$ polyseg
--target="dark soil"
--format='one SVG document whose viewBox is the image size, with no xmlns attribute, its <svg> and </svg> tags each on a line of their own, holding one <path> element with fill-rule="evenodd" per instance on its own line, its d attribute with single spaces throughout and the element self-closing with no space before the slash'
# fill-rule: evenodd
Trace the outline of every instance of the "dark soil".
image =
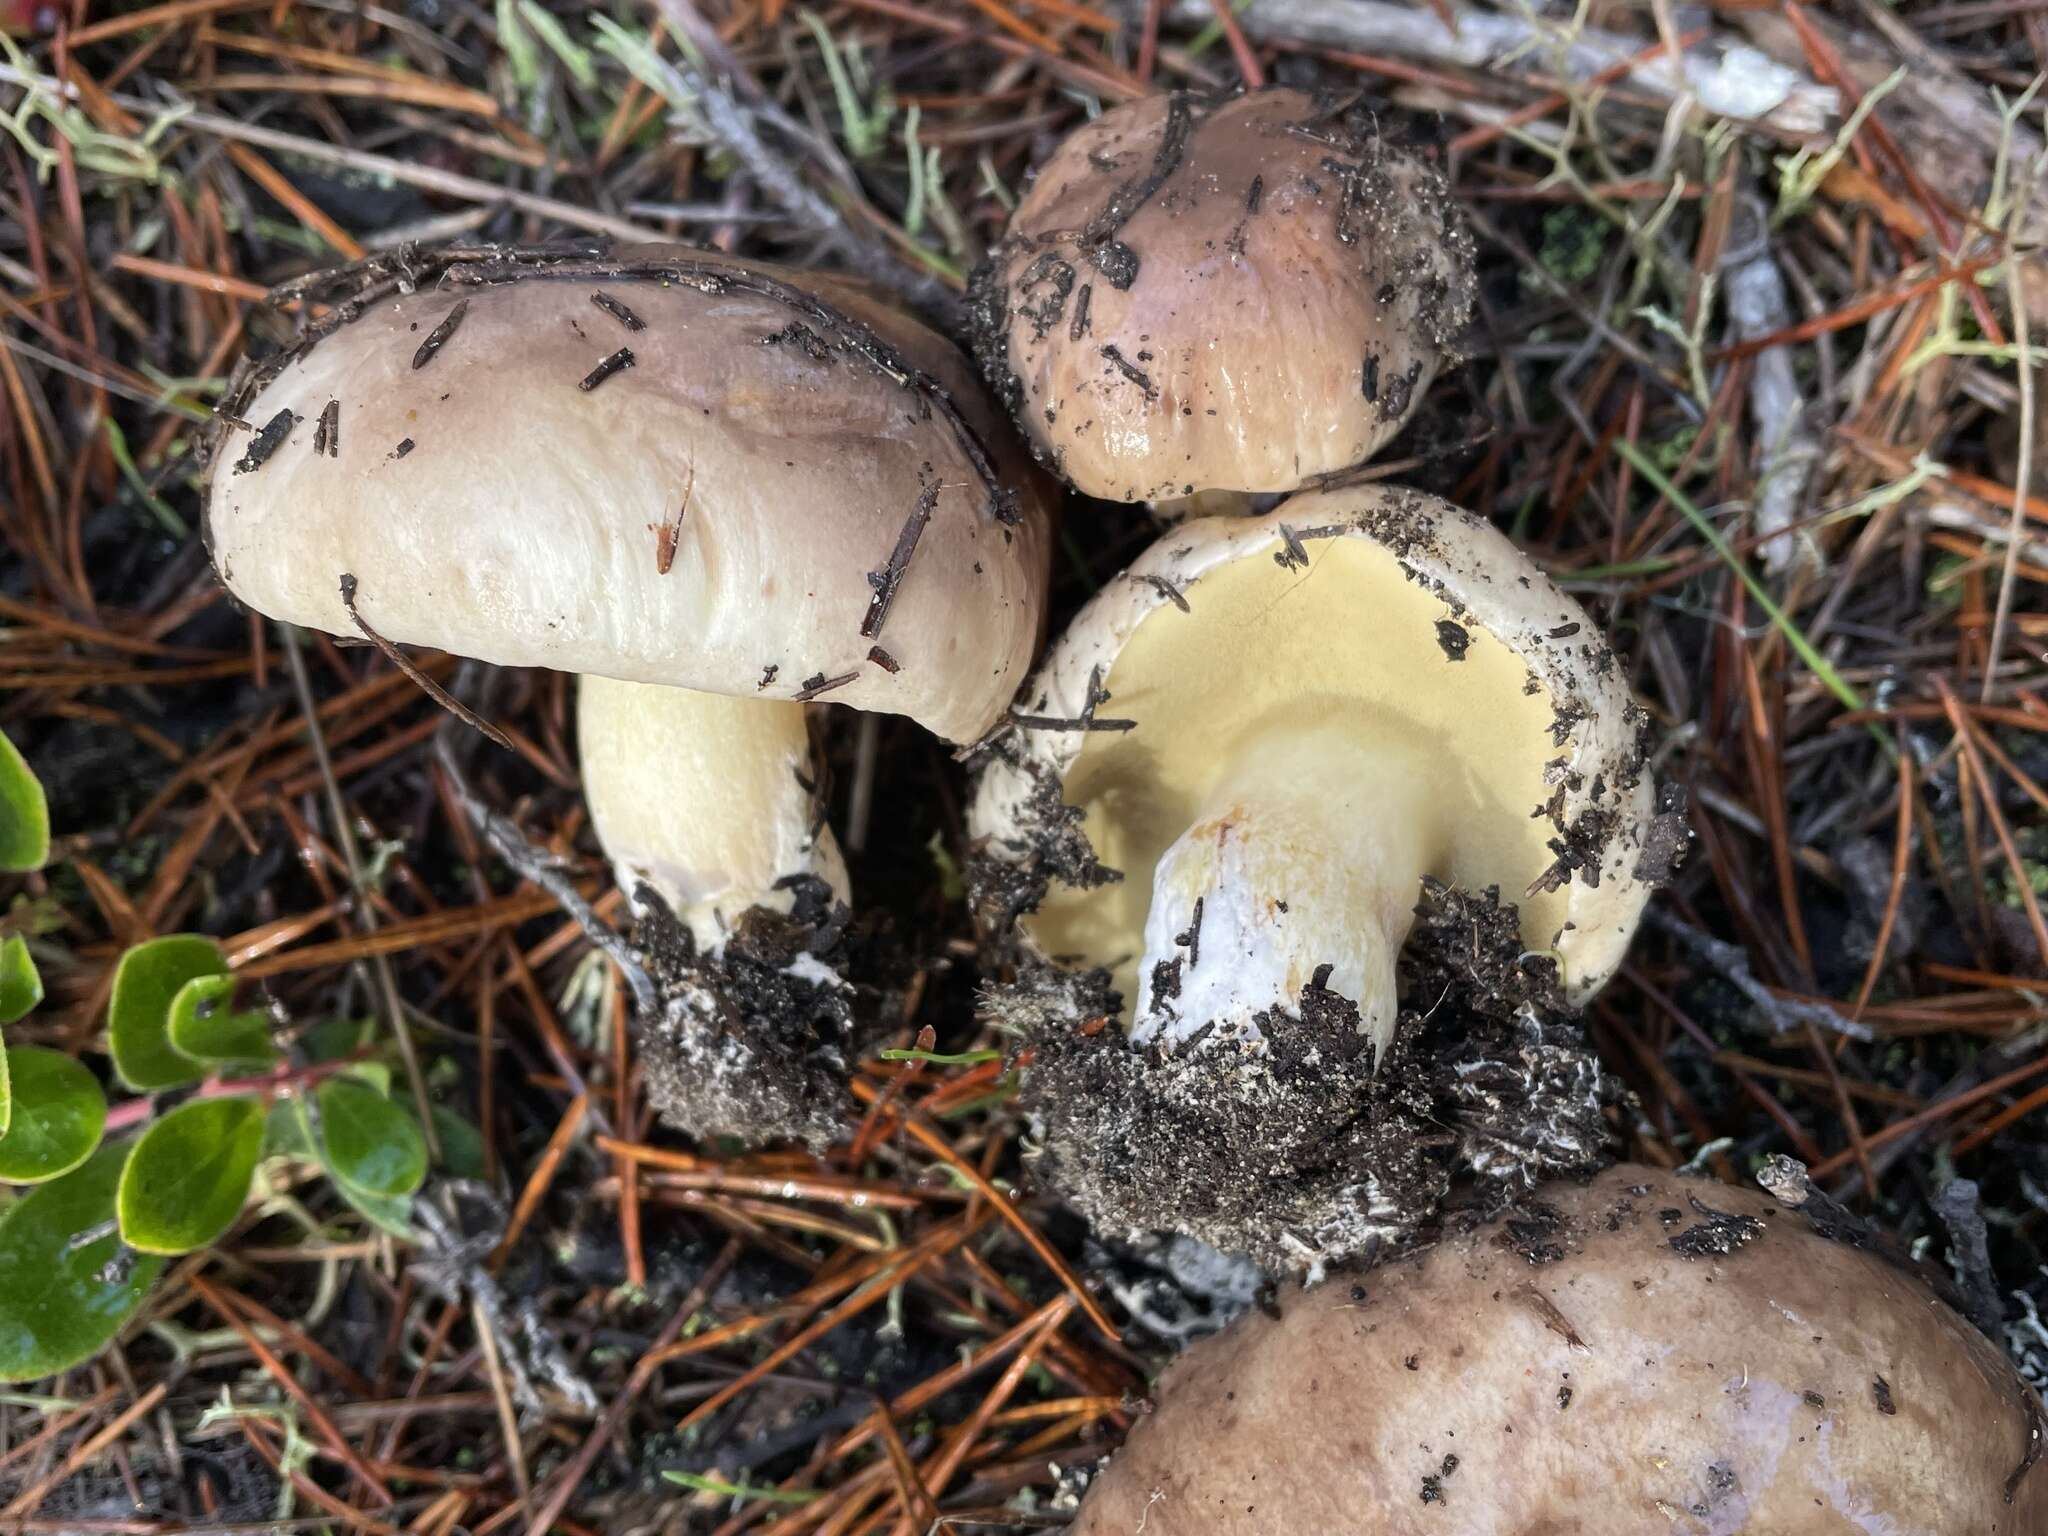
<svg viewBox="0 0 2048 1536">
<path fill-rule="evenodd" d="M 1134 1045 L 1111 1023 L 1118 1011 L 1103 974 L 1068 975 L 1028 962 L 1015 983 L 990 989 L 985 1006 L 1032 1044 L 1025 1104 L 1043 1131 L 1035 1172 L 1110 1233 L 1171 1229 L 1280 1272 L 1312 1271 L 1404 1241 L 1430 1224 L 1453 1180 L 1471 1174 L 1484 1190 L 1478 1203 L 1497 1202 L 1548 1177 L 1593 1168 L 1608 1154 L 1611 1136 L 1602 1112 L 1619 1098 L 1564 1010 L 1551 961 L 1524 953 L 1514 908 L 1492 891 L 1476 898 L 1432 882 L 1424 888 L 1402 967 L 1402 1013 L 1385 1061 L 1376 1063 L 1351 1002 L 1312 985 L 1297 1014 L 1275 1011 L 1257 1021 L 1267 1047 Z"/>
<path fill-rule="evenodd" d="M 745 1146 L 791 1139 L 821 1151 L 841 1136 L 851 1102 L 845 1084 L 872 1028 L 873 1010 L 857 1007 L 853 984 L 829 985 L 820 971 L 870 973 L 847 965 L 857 944 L 848 938 L 852 915 L 820 879 L 800 876 L 791 882 L 793 908 L 787 914 L 756 906 L 741 914 L 724 946 L 715 954 L 705 953 L 649 886 L 637 893 L 644 914 L 634 935 L 660 1000 L 660 1014 L 635 1021 L 649 1102 L 672 1128 L 700 1139 L 730 1138 Z"/>
</svg>

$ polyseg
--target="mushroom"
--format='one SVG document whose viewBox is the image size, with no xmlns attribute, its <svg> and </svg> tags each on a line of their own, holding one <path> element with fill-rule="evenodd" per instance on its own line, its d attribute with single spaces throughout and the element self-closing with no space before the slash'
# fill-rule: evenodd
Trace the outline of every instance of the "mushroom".
<svg viewBox="0 0 2048 1536">
<path fill-rule="evenodd" d="M 910 716 L 950 741 L 973 741 L 1001 716 L 1040 634 L 1049 536 L 1032 477 L 959 355 L 930 331 L 844 282 L 672 245 L 535 250 L 490 247 L 384 259 L 311 281 L 297 295 L 330 307 L 292 346 L 242 378 L 225 409 L 251 432 L 218 456 L 206 524 L 216 569 L 241 601 L 275 619 L 336 633 L 581 674 L 581 747 L 593 821 L 635 906 L 667 908 L 683 929 L 667 1026 L 650 1037 L 674 1069 L 652 1073 L 658 1103 L 696 1133 L 829 1135 L 837 1100 L 815 1083 L 786 1095 L 776 1124 L 734 1124 L 718 1082 L 757 1073 L 770 1036 L 792 1063 L 846 1042 L 804 1038 L 813 1023 L 833 1033 L 846 1023 L 839 979 L 781 923 L 773 948 L 805 1018 L 795 1030 L 745 1015 L 703 976 L 746 936 L 750 915 L 825 914 L 846 896 L 845 866 L 819 812 L 806 711 L 812 699 Z"/>
<path fill-rule="evenodd" d="M 985 920 L 998 931 L 1015 917 L 1028 950 L 1057 973 L 1025 977 L 1019 1022 L 1046 1021 L 1037 1070 L 1051 1156 L 1084 1212 L 1115 1227 L 1168 1227 L 1275 1262 L 1319 1265 L 1358 1249 L 1431 1202 L 1443 1179 L 1406 1130 L 1357 1141 L 1376 1069 L 1389 1060 L 1401 1014 L 1397 967 L 1427 886 L 1432 910 L 1450 914 L 1452 982 L 1498 1000 L 1506 1052 L 1562 1049 L 1549 1119 L 1571 1122 L 1533 1171 L 1548 1175 L 1598 1152 L 1599 1076 L 1570 1035 L 1514 1022 L 1524 1001 L 1554 1020 L 1595 992 L 1622 960 L 1671 832 L 1654 815 L 1641 712 L 1587 615 L 1489 523 L 1429 496 L 1380 484 L 1298 494 L 1265 517 L 1196 519 L 1166 534 L 1078 614 L 1025 691 L 1025 710 L 978 785 L 970 823 L 989 866 L 978 877 Z M 1247 1204 L 1251 1191 L 1279 1189 L 1283 1172 L 1310 1184 L 1280 1224 Z M 1400 1126 L 1431 1117 L 1400 1097 L 1405 1081 L 1383 1085 Z M 1129 1031 L 1074 1035 L 1074 1023 L 1114 1013 Z M 1519 1072 L 1534 1089 L 1552 1068 Z"/>
<path fill-rule="evenodd" d="M 1156 1404 L 1088 1490 L 1072 1536 L 1266 1536 L 1270 1532 L 1480 1533 L 1651 1532 L 1817 1536 L 1882 1531 L 1897 1536 L 2038 1536 L 2048 1529 L 2048 1474 L 2040 1470 L 2042 1407 L 2001 1353 L 1942 1302 L 1913 1266 L 1844 1232 L 1840 1215 L 1646 1167 L 1618 1165 L 1586 1184 L 1551 1183 L 1506 1218 L 1470 1226 L 1424 1250 L 1309 1290 L 1282 1288 L 1271 1313 L 1254 1312 L 1186 1352 L 1157 1382 Z"/>
<path fill-rule="evenodd" d="M 1287 492 L 1366 459 L 1402 428 L 1468 319 L 1474 290 L 1473 244 L 1439 172 L 1385 141 L 1359 101 L 1277 88 L 1216 100 L 1182 92 L 1144 98 L 1106 112 L 1069 135 L 1038 173 L 1000 244 L 976 274 L 971 297 L 978 361 L 1041 454 L 1081 491 L 1113 501 L 1200 499 L 1215 511 L 1215 492 Z"/>
<path fill-rule="evenodd" d="M 1122 878 L 1097 884 L 1056 881 L 1020 920 L 1038 951 L 1109 968 L 1135 1040 L 1210 1047 L 1257 1043 L 1311 982 L 1352 999 L 1375 1049 L 1385 1050 L 1397 1016 L 1395 967 L 1424 875 L 1473 892 L 1496 886 L 1517 909 L 1526 948 L 1555 957 L 1569 1001 L 1583 1002 L 1620 964 L 1649 889 L 1634 871 L 1653 806 L 1641 739 L 1643 719 L 1610 652 L 1582 610 L 1490 524 L 1421 492 L 1369 485 L 1299 495 L 1260 519 L 1197 519 L 1166 534 L 1076 616 L 1029 686 L 1015 754 L 983 777 L 973 822 L 995 858 L 1028 864 L 1046 840 L 1042 784 L 1057 783 L 1059 803 L 1079 809 L 1093 854 Z"/>
</svg>

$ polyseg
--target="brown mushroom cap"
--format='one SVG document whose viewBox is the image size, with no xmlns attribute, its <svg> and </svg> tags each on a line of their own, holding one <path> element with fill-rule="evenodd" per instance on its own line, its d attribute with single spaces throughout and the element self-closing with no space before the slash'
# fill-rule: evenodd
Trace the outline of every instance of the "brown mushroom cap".
<svg viewBox="0 0 2048 1536">
<path fill-rule="evenodd" d="M 1048 537 L 1032 474 L 961 356 L 934 333 L 844 283 L 676 245 L 566 253 L 483 249 L 360 269 L 304 342 L 254 374 L 228 404 L 261 434 L 229 439 L 215 467 L 206 520 L 216 567 L 239 598 L 269 616 L 347 636 L 357 633 L 338 580 L 353 575 L 359 616 L 389 639 L 485 659 L 768 700 L 810 698 L 911 716 L 949 740 L 973 740 L 998 718 L 1030 662 L 1041 622 Z"/>
<path fill-rule="evenodd" d="M 1617 1536 L 1644 1531 L 1692 1536 L 2038 1536 L 2048 1529 L 2048 1469 L 2030 1467 L 2040 1450 L 2040 1406 L 2007 1360 L 1898 1262 L 1818 1233 L 1813 1220 L 1758 1193 L 1623 1164 L 1584 1185 L 1545 1185 L 1524 1221 L 1488 1224 L 1407 1259 L 1278 1298 L 1279 1320 L 1256 1313 L 1187 1352 L 1159 1381 L 1157 1411 L 1141 1421 L 1089 1493 L 1071 1536 L 1273 1536 L 1284 1531 L 1409 1536 Z"/>
<path fill-rule="evenodd" d="M 1042 168 L 976 285 L 980 361 L 1037 446 L 1079 490 L 1115 501 L 1162 500 L 1208 491 L 1284 492 L 1366 459 L 1401 428 L 1469 317 L 1473 248 L 1439 173 L 1380 139 L 1368 115 L 1282 87 L 1213 104 L 1182 93 L 1144 98 L 1106 113 L 1074 132 Z"/>
</svg>

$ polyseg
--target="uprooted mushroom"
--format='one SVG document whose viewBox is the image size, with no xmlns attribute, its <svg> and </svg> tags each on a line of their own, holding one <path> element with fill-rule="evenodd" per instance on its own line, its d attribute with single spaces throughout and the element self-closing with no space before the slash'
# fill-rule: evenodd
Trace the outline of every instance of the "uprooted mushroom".
<svg viewBox="0 0 2048 1536">
<path fill-rule="evenodd" d="M 2033 1536 L 2048 1531 L 2042 1406 L 1999 1351 L 1948 1307 L 1912 1263 L 1810 1191 L 1797 1205 L 1648 1167 L 1619 1165 L 1585 1184 L 1552 1183 L 1494 1222 L 1450 1221 L 1437 1242 L 1307 1291 L 1291 1288 L 1178 1359 L 1158 1382 L 1156 1403 L 1089 1489 L 1072 1536 L 1261 1536 L 1276 1532 L 1373 1532 L 1377 1536 L 1625 1532 Z"/>
<path fill-rule="evenodd" d="M 1451 352 L 1473 304 L 1473 245 L 1440 173 L 1387 141 L 1354 94 L 1323 96 L 1277 87 L 1227 99 L 1180 92 L 1144 98 L 1109 111 L 1075 131 L 1042 167 L 972 289 L 977 359 L 1040 453 L 1082 492 L 1116 501 L 1151 501 L 1163 511 L 1242 509 L 1243 493 L 1285 493 L 1367 459 L 1401 429 Z"/>
<path fill-rule="evenodd" d="M 976 795 L 983 918 L 998 932 L 1016 919 L 1034 959 L 999 1003 L 1036 1037 L 1033 1106 L 1046 1126 L 1045 1167 L 1087 1214 L 1113 1229 L 1169 1228 L 1288 1267 L 1316 1267 L 1428 1215 L 1457 1149 L 1478 1169 L 1524 1180 L 1590 1164 L 1601 1144 L 1602 1077 L 1563 1019 L 1619 965 L 1655 875 L 1660 847 L 1640 709 L 1587 615 L 1489 523 L 1415 491 L 1357 486 L 1298 495 L 1264 518 L 1201 518 L 1170 531 L 1081 611 L 1042 665 Z M 1426 943 L 1407 953 L 1420 902 Z"/>
<path fill-rule="evenodd" d="M 1041 626 L 1048 531 L 1033 479 L 958 353 L 924 327 L 842 282 L 674 245 L 534 251 L 488 248 L 388 258 L 312 281 L 299 292 L 330 307 L 292 346 L 242 377 L 225 409 L 248 433 L 217 453 L 206 530 L 220 577 L 251 608 L 292 624 L 581 675 L 580 742 L 592 820 L 637 911 L 665 996 L 663 1019 L 642 1021 L 651 1098 L 684 1130 L 825 1141 L 837 1130 L 853 1012 L 832 951 L 847 918 L 846 868 L 822 815 L 807 709 L 815 700 L 908 715 L 953 741 L 972 741 L 997 719 L 1028 665 Z"/>
</svg>

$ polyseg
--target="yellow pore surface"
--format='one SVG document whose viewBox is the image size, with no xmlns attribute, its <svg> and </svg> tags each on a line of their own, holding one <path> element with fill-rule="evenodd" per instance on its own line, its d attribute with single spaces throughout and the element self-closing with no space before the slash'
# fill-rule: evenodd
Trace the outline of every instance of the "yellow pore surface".
<svg viewBox="0 0 2048 1536">
<path fill-rule="evenodd" d="M 1392 551 L 1363 536 L 1310 541 L 1308 567 L 1287 570 L 1273 560 L 1278 542 L 1211 570 L 1185 590 L 1191 613 L 1163 602 L 1139 623 L 1108 673 L 1102 717 L 1134 719 L 1133 731 L 1090 733 L 1064 783 L 1064 799 L 1086 811 L 1085 830 L 1099 858 L 1125 878 L 1089 892 L 1056 886 L 1026 925 L 1043 952 L 1069 965 L 1108 966 L 1130 1012 L 1136 996 L 1136 971 L 1158 858 L 1201 814 L 1215 783 L 1241 754 L 1256 760 L 1262 735 L 1279 729 L 1314 730 L 1361 744 L 1405 742 L 1430 766 L 1442 832 L 1422 873 L 1474 890 L 1498 884 L 1504 901 L 1518 903 L 1525 945 L 1548 949 L 1565 919 L 1566 890 L 1524 898 L 1525 889 L 1550 865 L 1550 822 L 1531 813 L 1548 799 L 1543 766 L 1565 752 L 1551 745 L 1552 700 L 1546 690 L 1526 694 L 1528 667 L 1468 615 L 1461 621 L 1472 639 L 1462 661 L 1450 661 L 1436 625 L 1450 610 L 1429 588 L 1405 578 Z"/>
</svg>

